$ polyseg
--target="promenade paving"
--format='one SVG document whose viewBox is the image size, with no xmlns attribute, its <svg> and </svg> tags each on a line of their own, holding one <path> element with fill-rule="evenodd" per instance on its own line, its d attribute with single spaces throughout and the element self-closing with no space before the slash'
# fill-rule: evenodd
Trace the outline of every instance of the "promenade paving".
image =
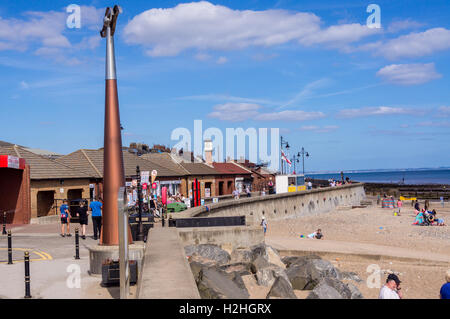
<svg viewBox="0 0 450 319">
<path fill-rule="evenodd" d="M 24 297 L 24 251 L 30 251 L 31 296 L 35 299 L 110 299 L 119 297 L 119 287 L 104 288 L 100 286 L 101 276 L 93 276 L 89 274 L 89 252 L 87 247 L 98 243 L 92 237 L 92 226 L 88 225 L 86 241 L 80 238 L 80 259 L 75 261 L 75 240 L 74 231 L 77 224 L 71 224 L 72 237 L 61 238 L 59 234 L 60 230 L 60 223 L 42 225 L 14 225 L 8 229 L 12 229 L 13 265 L 7 265 L 7 235 L 0 235 L 0 293 L 0 298 L 11 298 L 16 299 Z M 135 287 L 131 287 L 131 291 L 135 291 Z"/>
<path fill-rule="evenodd" d="M 155 224 L 155 227 L 149 232 L 140 286 L 138 288 L 137 298 L 142 299 L 200 299 L 199 293 L 189 265 L 182 245 L 175 227 L 163 227 L 159 224 Z"/>
</svg>

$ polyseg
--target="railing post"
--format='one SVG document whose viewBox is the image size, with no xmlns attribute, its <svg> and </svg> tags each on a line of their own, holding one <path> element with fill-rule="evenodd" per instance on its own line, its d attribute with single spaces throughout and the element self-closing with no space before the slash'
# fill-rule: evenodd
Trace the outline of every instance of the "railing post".
<svg viewBox="0 0 450 319">
<path fill-rule="evenodd" d="M 24 255 L 25 273 L 25 294 L 24 298 L 31 298 L 30 281 L 30 261 L 29 252 L 27 251 L 25 251 Z"/>
<path fill-rule="evenodd" d="M 3 226 L 2 235 L 6 235 L 7 234 L 6 229 L 6 212 L 4 212 L 3 215 Z"/>
<path fill-rule="evenodd" d="M 13 264 L 12 257 L 12 239 L 11 230 L 9 230 L 8 233 L 8 264 Z"/>
<path fill-rule="evenodd" d="M 79 254 L 79 230 L 77 227 L 75 230 L 75 244 L 76 252 L 75 259 L 80 259 Z"/>
</svg>

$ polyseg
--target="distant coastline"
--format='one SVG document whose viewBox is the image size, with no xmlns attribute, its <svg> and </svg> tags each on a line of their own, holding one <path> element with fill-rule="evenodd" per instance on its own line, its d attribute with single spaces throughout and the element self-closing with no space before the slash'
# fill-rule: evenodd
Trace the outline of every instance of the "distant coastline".
<svg viewBox="0 0 450 319">
<path fill-rule="evenodd" d="M 360 182 L 371 183 L 376 183 L 398 185 L 450 185 L 450 168 L 423 168 L 424 169 L 382 170 L 365 170 L 343 171 L 344 177 L 348 177 L 352 180 Z M 324 180 L 332 179 L 336 180 L 340 180 L 341 176 L 340 172 L 318 172 L 316 173 L 305 173 L 306 177 L 309 177 L 313 179 Z"/>
</svg>

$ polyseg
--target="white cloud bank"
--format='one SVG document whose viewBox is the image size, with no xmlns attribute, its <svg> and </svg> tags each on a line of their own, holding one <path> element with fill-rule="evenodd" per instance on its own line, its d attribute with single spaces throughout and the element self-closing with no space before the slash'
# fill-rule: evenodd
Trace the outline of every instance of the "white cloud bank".
<svg viewBox="0 0 450 319">
<path fill-rule="evenodd" d="M 377 107 L 366 107 L 360 108 L 344 109 L 338 112 L 338 118 L 351 118 L 372 116 L 389 115 L 413 115 L 422 114 L 422 111 L 420 110 L 408 108 L 391 107 L 385 106 L 381 106 Z"/>
<path fill-rule="evenodd" d="M 321 112 L 311 112 L 296 110 L 289 110 L 278 112 L 262 113 L 260 112 L 261 106 L 257 104 L 245 103 L 225 103 L 213 107 L 213 111 L 207 115 L 212 118 L 216 118 L 225 121 L 240 122 L 248 120 L 265 121 L 301 121 L 312 120 L 325 117 L 325 114 Z"/>
<path fill-rule="evenodd" d="M 344 46 L 349 43 L 360 40 L 361 38 L 379 32 L 375 29 L 371 29 L 364 25 L 356 24 L 335 25 L 325 29 L 321 29 L 321 19 L 313 13 L 294 12 L 283 10 L 266 10 L 262 11 L 244 10 L 234 10 L 221 5 L 215 5 L 205 1 L 181 4 L 172 8 L 147 10 L 136 16 L 127 24 L 124 30 L 124 38 L 127 43 L 141 45 L 147 49 L 146 53 L 151 56 L 174 56 L 185 50 L 194 49 L 201 51 L 212 50 L 228 50 L 241 49 L 252 46 L 259 46 L 266 47 L 283 44 L 294 41 L 307 46 L 321 44 L 333 47 Z"/>
<path fill-rule="evenodd" d="M 378 76 L 391 83 L 402 85 L 413 85 L 422 84 L 442 77 L 442 75 L 436 72 L 434 63 L 428 63 L 426 64 L 394 64 L 386 66 L 381 69 L 377 72 L 377 76 Z"/>
</svg>

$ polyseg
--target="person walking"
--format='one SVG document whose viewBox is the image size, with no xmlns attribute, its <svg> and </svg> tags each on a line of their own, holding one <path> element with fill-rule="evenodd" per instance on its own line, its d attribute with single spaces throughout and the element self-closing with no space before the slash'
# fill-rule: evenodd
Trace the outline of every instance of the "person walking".
<svg viewBox="0 0 450 319">
<path fill-rule="evenodd" d="M 446 283 L 442 285 L 441 289 L 440 290 L 440 299 L 450 299 L 450 269 L 448 269 L 446 273 Z"/>
<path fill-rule="evenodd" d="M 99 201 L 95 200 L 90 203 L 89 207 L 92 212 L 93 231 L 94 233 L 94 240 L 96 240 L 101 236 L 102 216 L 102 208 L 103 204 L 101 198 Z M 98 238 L 97 236 L 98 233 Z"/>
<path fill-rule="evenodd" d="M 402 200 L 398 199 L 397 204 L 398 212 L 398 216 L 400 216 L 402 205 L 403 207 L 403 203 Z"/>
<path fill-rule="evenodd" d="M 65 199 L 60 207 L 61 227 L 61 237 L 65 237 L 65 236 L 69 237 L 71 236 L 70 231 L 70 219 L 69 208 Z M 65 231 L 66 228 L 66 233 Z"/>
<path fill-rule="evenodd" d="M 86 227 L 88 224 L 88 217 L 87 208 L 85 205 L 84 201 L 81 201 L 80 204 L 79 208 L 77 210 L 77 215 L 79 218 L 79 222 L 81 226 L 81 237 L 84 241 L 86 238 Z"/>
<path fill-rule="evenodd" d="M 389 274 L 387 278 L 386 283 L 381 289 L 379 295 L 379 299 L 402 299 L 403 297 L 401 290 L 400 284 L 401 282 L 396 274 Z"/>
<path fill-rule="evenodd" d="M 266 235 L 267 227 L 267 225 L 268 227 L 267 222 L 264 216 L 262 216 L 261 226 L 263 227 L 264 232 L 264 236 Z"/>
</svg>

